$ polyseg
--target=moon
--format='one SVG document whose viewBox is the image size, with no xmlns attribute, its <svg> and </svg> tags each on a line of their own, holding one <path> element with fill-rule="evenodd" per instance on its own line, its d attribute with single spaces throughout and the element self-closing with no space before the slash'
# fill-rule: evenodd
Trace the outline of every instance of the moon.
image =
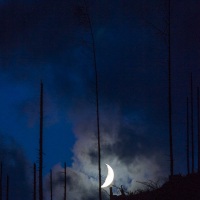
<svg viewBox="0 0 200 200">
<path fill-rule="evenodd" d="M 107 164 L 106 164 L 108 171 L 108 173 L 104 183 L 101 187 L 102 188 L 108 187 L 113 181 L 114 179 L 114 172 L 112 168 Z"/>
</svg>

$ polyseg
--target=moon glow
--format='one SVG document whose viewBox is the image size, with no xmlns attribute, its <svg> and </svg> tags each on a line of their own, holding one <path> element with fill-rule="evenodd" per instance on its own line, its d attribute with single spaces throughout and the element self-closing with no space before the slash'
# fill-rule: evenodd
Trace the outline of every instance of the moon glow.
<svg viewBox="0 0 200 200">
<path fill-rule="evenodd" d="M 104 183 L 101 187 L 102 188 L 108 187 L 113 181 L 114 179 L 114 172 L 112 168 L 107 164 L 106 164 L 108 171 L 108 173 Z"/>
</svg>

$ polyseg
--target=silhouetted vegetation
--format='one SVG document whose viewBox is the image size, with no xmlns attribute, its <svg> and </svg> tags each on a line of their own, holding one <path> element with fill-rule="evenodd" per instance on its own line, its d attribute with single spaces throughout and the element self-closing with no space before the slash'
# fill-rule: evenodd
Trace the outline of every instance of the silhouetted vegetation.
<svg viewBox="0 0 200 200">
<path fill-rule="evenodd" d="M 185 176 L 177 175 L 173 176 L 172 178 L 161 187 L 155 188 L 159 185 L 157 185 L 152 182 L 147 182 L 146 184 L 146 188 L 142 190 L 138 190 L 129 194 L 124 196 L 123 194 L 119 196 L 114 196 L 110 199 L 113 200 L 199 200 L 200 198 L 200 175 L 198 174 L 193 174 Z"/>
</svg>

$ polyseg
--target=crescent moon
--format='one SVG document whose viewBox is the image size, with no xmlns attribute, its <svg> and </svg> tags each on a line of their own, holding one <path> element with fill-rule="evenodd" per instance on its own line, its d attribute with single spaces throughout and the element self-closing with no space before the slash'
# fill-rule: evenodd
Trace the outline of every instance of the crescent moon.
<svg viewBox="0 0 200 200">
<path fill-rule="evenodd" d="M 114 179 L 114 172 L 112 168 L 107 164 L 106 164 L 108 171 L 108 173 L 104 183 L 101 187 L 102 188 L 108 187 L 113 181 Z"/>
</svg>

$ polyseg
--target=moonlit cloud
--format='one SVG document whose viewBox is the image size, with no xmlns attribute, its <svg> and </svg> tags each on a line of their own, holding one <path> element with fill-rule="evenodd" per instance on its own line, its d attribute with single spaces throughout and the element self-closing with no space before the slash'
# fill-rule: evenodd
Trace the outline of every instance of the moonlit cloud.
<svg viewBox="0 0 200 200">
<path fill-rule="evenodd" d="M 144 187 L 136 181 L 145 181 L 149 180 L 154 181 L 162 181 L 166 174 L 164 167 L 160 161 L 162 158 L 162 153 L 157 153 L 152 151 L 152 153 L 148 154 L 144 151 L 139 150 L 142 146 L 148 145 L 141 142 L 141 147 L 139 148 L 133 148 L 137 145 L 137 141 L 132 140 L 132 143 L 130 143 L 133 147 L 127 146 L 127 144 L 120 136 L 120 126 L 122 126 L 118 109 L 105 110 L 101 112 L 101 153 L 102 183 L 105 179 L 107 174 L 107 169 L 104 163 L 108 163 L 114 169 L 115 175 L 114 185 L 118 187 L 122 185 L 129 191 L 134 191 L 139 188 Z M 94 125 L 95 121 L 93 112 L 88 108 L 86 113 L 83 107 L 83 113 L 77 117 L 74 126 L 74 130 L 77 140 L 72 151 L 74 152 L 72 167 L 67 167 L 67 193 L 72 200 L 81 199 L 90 199 L 92 194 L 98 195 L 98 173 L 97 150 L 97 139 L 95 131 L 96 129 Z M 63 173 L 64 169 L 59 164 L 53 168 L 55 179 L 55 191 L 60 190 L 57 199 L 61 198 L 59 194 L 63 192 Z M 109 188 L 102 190 L 105 199 L 108 199 Z M 130 155 L 126 155 L 124 148 L 130 149 Z M 143 137 L 141 133 L 137 133 L 137 137 Z M 114 187 L 114 191 L 117 192 L 117 191 Z"/>
</svg>

